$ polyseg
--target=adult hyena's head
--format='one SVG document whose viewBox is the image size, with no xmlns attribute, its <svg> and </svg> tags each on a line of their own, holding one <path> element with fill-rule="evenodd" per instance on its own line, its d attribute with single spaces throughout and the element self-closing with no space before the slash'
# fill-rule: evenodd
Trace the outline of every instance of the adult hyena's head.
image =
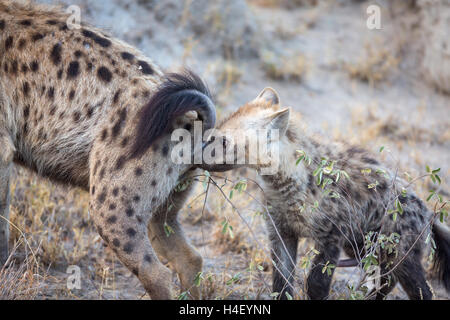
<svg viewBox="0 0 450 320">
<path fill-rule="evenodd" d="M 212 142 L 208 144 L 204 151 L 204 163 L 201 167 L 208 170 L 215 171 L 224 171 L 244 166 L 258 169 L 270 167 L 279 159 L 280 145 L 281 138 L 285 135 L 288 128 L 290 116 L 290 108 L 281 108 L 279 96 L 275 90 L 271 88 L 266 88 L 253 100 L 240 108 L 234 113 L 222 122 L 212 136 Z M 209 160 L 207 156 L 211 156 Z"/>
</svg>

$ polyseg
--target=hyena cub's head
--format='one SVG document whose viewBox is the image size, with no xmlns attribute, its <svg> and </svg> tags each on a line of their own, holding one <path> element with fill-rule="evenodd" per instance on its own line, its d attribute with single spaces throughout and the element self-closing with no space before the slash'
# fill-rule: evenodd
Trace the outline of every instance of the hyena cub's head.
<svg viewBox="0 0 450 320">
<path fill-rule="evenodd" d="M 244 166 L 259 169 L 272 166 L 277 159 L 280 148 L 280 140 L 285 135 L 288 128 L 290 115 L 290 108 L 282 108 L 280 104 L 280 100 L 276 91 L 271 88 L 266 88 L 253 100 L 240 108 L 220 124 L 212 136 L 212 141 L 204 150 L 204 156 L 202 168 L 212 171 L 224 171 Z"/>
</svg>

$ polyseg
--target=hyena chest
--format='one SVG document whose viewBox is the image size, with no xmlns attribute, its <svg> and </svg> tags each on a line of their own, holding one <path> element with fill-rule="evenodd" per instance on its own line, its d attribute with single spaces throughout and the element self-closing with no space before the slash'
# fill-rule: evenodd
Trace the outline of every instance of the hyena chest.
<svg viewBox="0 0 450 320">
<path fill-rule="evenodd" d="M 305 185 L 296 179 L 288 178 L 284 178 L 279 175 L 263 177 L 262 181 L 267 201 L 269 211 L 276 225 L 295 232 L 297 234 L 302 237 L 309 237 L 311 234 L 311 228 L 313 224 L 311 215 L 308 215 L 307 210 L 309 201 Z"/>
</svg>

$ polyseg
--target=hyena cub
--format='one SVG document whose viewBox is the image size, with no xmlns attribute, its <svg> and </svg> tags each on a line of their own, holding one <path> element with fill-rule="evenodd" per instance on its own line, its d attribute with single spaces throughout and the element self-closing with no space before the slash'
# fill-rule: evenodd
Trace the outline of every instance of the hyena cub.
<svg viewBox="0 0 450 320">
<path fill-rule="evenodd" d="M 231 148 L 232 143 L 246 143 L 241 157 L 234 148 L 234 163 L 244 163 L 242 157 L 249 159 L 249 144 L 255 135 L 248 135 L 246 140 L 239 139 L 244 133 L 233 129 L 279 129 L 279 139 L 269 138 L 268 144 L 279 144 L 279 166 L 274 175 L 260 175 L 260 184 L 265 193 L 271 219 L 267 219 L 274 263 L 273 290 L 281 294 L 280 299 L 286 299 L 286 293 L 292 294 L 292 283 L 296 260 L 298 239 L 305 236 L 314 240 L 318 253 L 313 260 L 313 265 L 306 280 L 307 292 L 310 299 L 324 299 L 328 296 L 334 268 L 338 264 L 341 248 L 348 255 L 360 262 L 367 254 L 364 245 L 369 237 L 372 242 L 390 239 L 400 241 L 390 253 L 387 249 L 376 253 L 381 272 L 381 288 L 376 295 L 376 299 L 383 299 L 399 281 L 411 299 L 432 299 L 432 293 L 425 279 L 425 273 L 421 263 L 424 239 L 429 233 L 431 227 L 436 245 L 436 266 L 447 290 L 450 290 L 450 234 L 443 224 L 433 221 L 432 214 L 412 191 L 406 189 L 406 183 L 391 176 L 381 165 L 374 155 L 360 148 L 342 143 L 325 144 L 307 134 L 302 125 L 301 116 L 287 108 L 281 108 L 278 95 L 273 89 L 267 88 L 256 99 L 240 108 L 219 126 L 219 137 L 223 135 L 226 147 Z M 216 164 L 203 167 L 212 171 L 224 171 L 239 165 Z M 247 162 L 246 166 L 259 170 L 264 167 L 264 154 L 259 154 L 254 164 Z M 395 218 L 390 210 L 401 205 L 403 212 Z M 326 265 L 329 272 L 323 272 Z"/>
</svg>

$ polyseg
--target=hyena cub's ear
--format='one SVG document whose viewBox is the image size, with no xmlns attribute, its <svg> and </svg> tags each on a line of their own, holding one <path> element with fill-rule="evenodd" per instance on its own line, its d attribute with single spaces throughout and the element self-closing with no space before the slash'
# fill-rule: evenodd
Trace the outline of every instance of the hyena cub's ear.
<svg viewBox="0 0 450 320">
<path fill-rule="evenodd" d="M 267 87 L 257 96 L 254 101 L 261 100 L 261 99 L 265 101 L 266 102 L 270 102 L 271 105 L 279 105 L 280 103 L 280 99 L 278 94 L 273 88 Z"/>
<path fill-rule="evenodd" d="M 269 125 L 269 129 L 274 129 L 279 130 L 279 136 L 280 138 L 284 136 L 287 130 L 289 125 L 290 113 L 290 108 L 286 108 L 279 111 L 275 112 L 268 117 Z"/>
</svg>

